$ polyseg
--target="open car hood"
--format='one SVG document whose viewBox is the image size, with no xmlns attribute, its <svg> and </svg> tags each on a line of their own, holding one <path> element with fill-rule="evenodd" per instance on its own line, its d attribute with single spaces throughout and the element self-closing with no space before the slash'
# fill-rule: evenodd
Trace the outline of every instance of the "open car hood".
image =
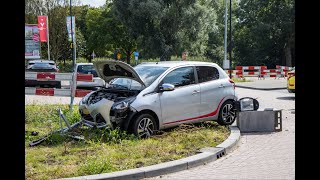
<svg viewBox="0 0 320 180">
<path fill-rule="evenodd" d="M 94 62 L 93 63 L 93 64 L 97 72 L 98 76 L 104 80 L 108 83 L 113 79 L 118 78 L 127 78 L 132 79 L 140 83 L 146 87 L 145 83 L 142 80 L 138 74 L 129 64 L 116 60 L 102 60 Z"/>
</svg>

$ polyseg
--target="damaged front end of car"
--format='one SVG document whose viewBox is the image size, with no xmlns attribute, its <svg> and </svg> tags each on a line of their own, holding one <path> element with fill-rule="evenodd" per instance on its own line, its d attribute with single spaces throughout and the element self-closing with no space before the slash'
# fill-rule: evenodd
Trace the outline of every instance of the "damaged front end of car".
<svg viewBox="0 0 320 180">
<path fill-rule="evenodd" d="M 113 129 L 117 127 L 126 128 L 130 115 L 137 111 L 129 105 L 136 99 L 136 97 L 140 92 L 136 90 L 125 90 L 115 89 L 109 88 L 111 89 L 102 89 L 89 94 L 83 98 L 80 102 L 79 107 L 79 111 L 81 118 L 82 123 L 90 127 L 104 128 L 107 127 Z"/>
</svg>

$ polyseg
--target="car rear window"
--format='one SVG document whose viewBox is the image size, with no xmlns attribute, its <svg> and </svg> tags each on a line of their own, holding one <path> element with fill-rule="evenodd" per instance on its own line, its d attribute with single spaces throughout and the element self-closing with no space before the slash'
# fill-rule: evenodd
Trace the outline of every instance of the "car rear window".
<svg viewBox="0 0 320 180">
<path fill-rule="evenodd" d="M 81 74 L 93 74 L 93 77 L 98 77 L 97 73 L 93 65 L 79 65 L 77 69 L 77 72 Z"/>
</svg>

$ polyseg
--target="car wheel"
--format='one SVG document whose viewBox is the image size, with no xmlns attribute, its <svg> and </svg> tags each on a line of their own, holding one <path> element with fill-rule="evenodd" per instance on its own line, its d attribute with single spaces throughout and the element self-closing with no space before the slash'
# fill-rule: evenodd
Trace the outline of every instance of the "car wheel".
<svg viewBox="0 0 320 180">
<path fill-rule="evenodd" d="M 155 133 L 156 127 L 156 123 L 154 117 L 151 115 L 146 113 L 138 116 L 135 120 L 133 124 L 133 132 L 137 137 L 142 138 L 147 138 L 151 136 Z"/>
<path fill-rule="evenodd" d="M 236 109 L 235 109 L 232 101 L 228 100 L 222 104 L 222 105 L 219 112 L 218 120 L 218 124 L 223 125 L 231 125 L 234 121 L 236 117 Z"/>
</svg>

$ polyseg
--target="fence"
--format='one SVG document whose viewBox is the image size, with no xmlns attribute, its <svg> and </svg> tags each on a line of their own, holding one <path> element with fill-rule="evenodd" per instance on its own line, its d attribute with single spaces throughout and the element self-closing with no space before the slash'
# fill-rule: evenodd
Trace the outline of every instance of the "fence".
<svg viewBox="0 0 320 180">
<path fill-rule="evenodd" d="M 267 69 L 267 66 L 236 66 L 235 70 L 232 70 L 231 75 L 232 73 L 232 77 L 240 78 L 249 77 L 258 77 L 258 79 L 262 78 L 264 79 L 267 77 L 281 78 L 282 76 L 283 78 L 287 77 L 289 71 L 292 70 L 292 67 L 282 66 L 277 65 L 276 68 L 277 69 Z M 225 70 L 225 72 L 229 74 L 230 72 L 230 70 Z"/>
<path fill-rule="evenodd" d="M 70 111 L 72 111 L 72 106 L 74 98 L 75 97 L 82 97 L 91 92 L 91 90 L 76 89 L 78 80 L 79 81 L 93 82 L 93 75 L 91 74 L 86 74 L 66 73 L 44 72 L 25 72 L 25 79 L 27 80 L 48 81 L 69 81 L 70 87 L 71 88 L 47 88 L 29 87 L 25 87 L 25 94 L 28 95 L 34 95 L 55 96 L 64 96 L 69 97 L 71 98 L 70 107 Z"/>
</svg>

